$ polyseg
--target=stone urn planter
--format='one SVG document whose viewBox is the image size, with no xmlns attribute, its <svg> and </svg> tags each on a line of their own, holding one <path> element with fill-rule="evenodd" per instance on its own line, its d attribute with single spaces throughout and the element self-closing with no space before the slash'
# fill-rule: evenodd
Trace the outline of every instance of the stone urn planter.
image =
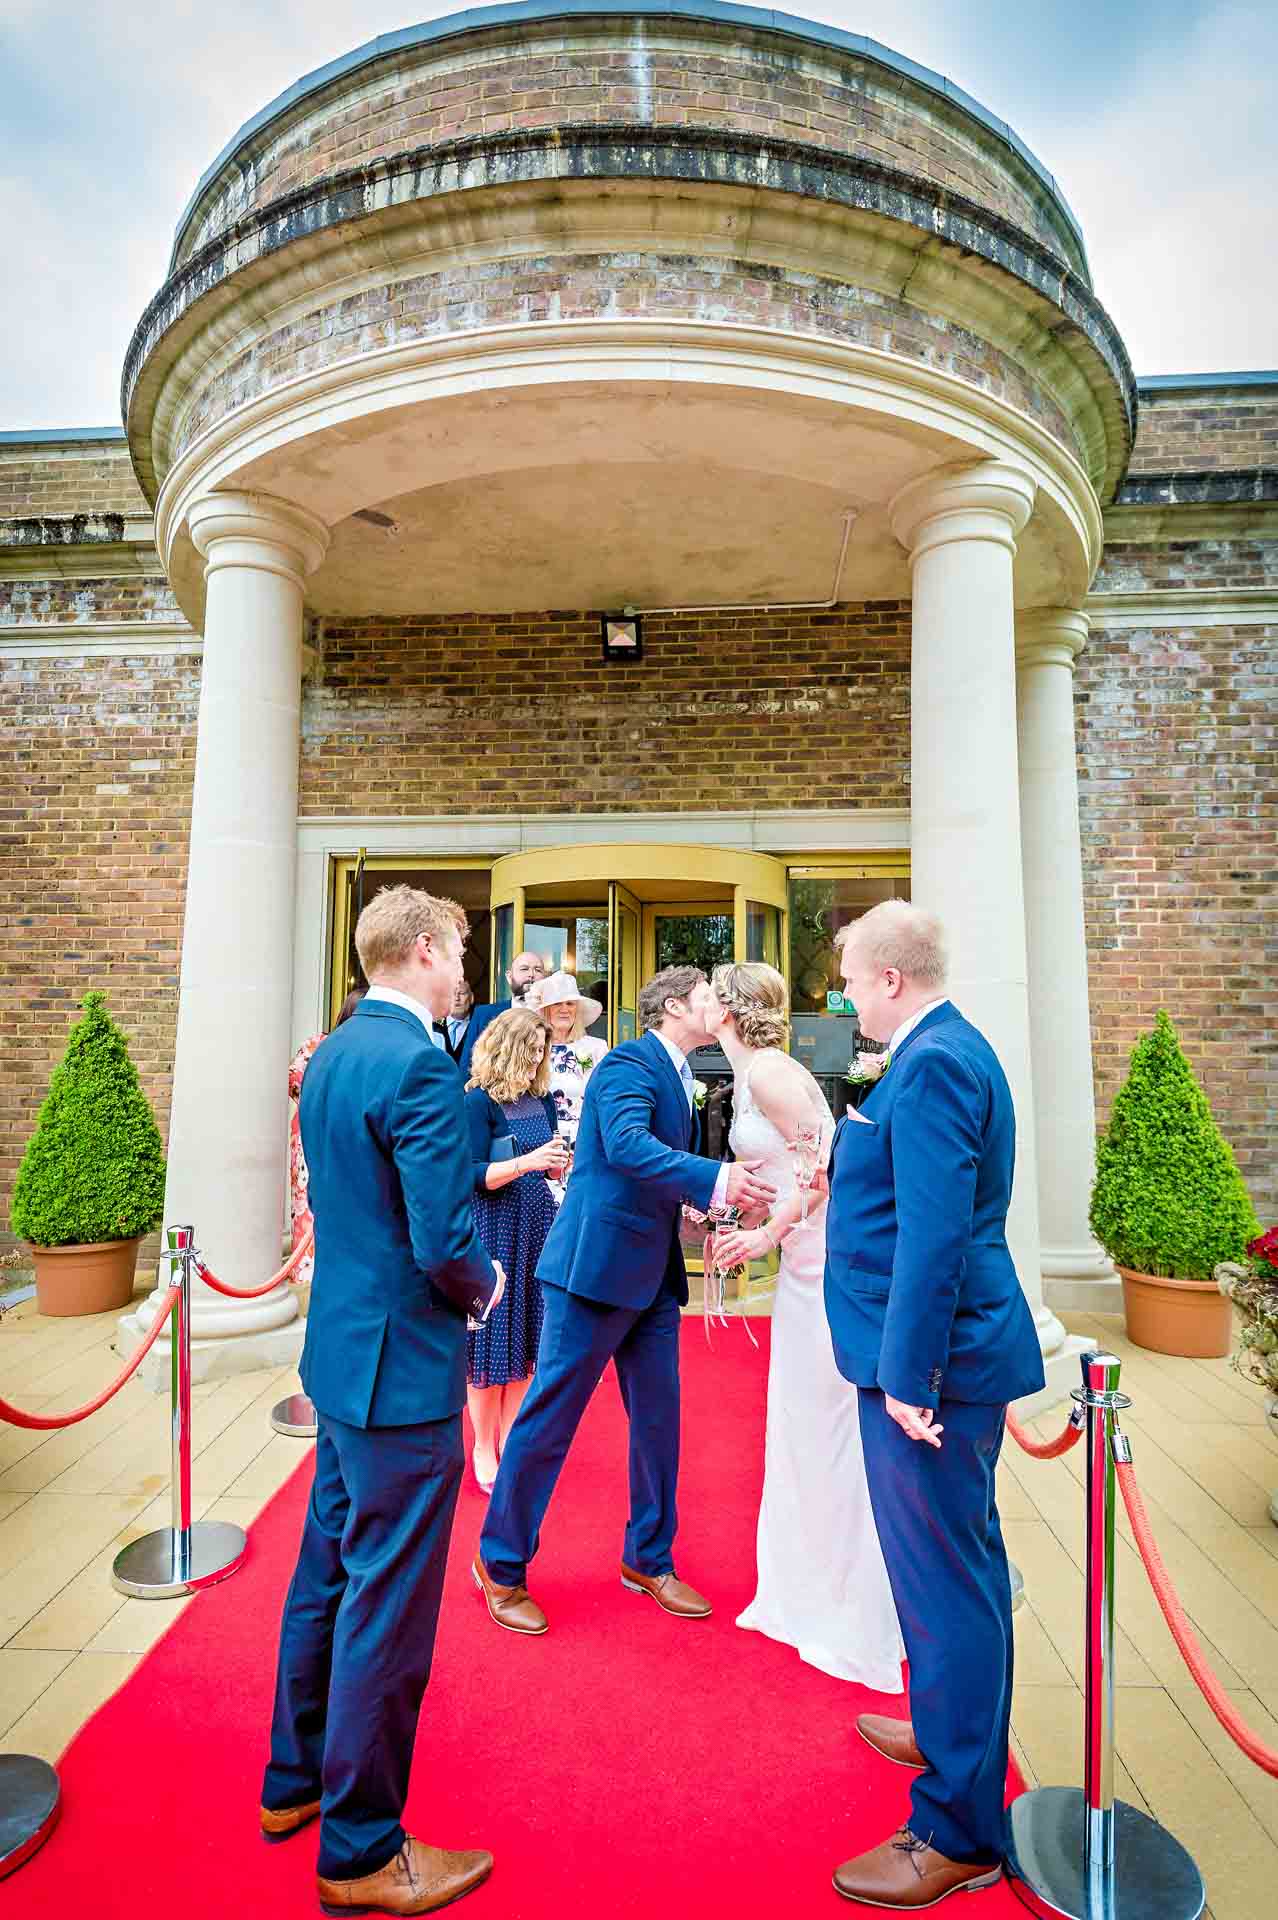
<svg viewBox="0 0 1278 1920">
<path fill-rule="evenodd" d="M 142 1236 L 126 1239 L 50 1248 L 33 1247 L 37 1304 L 40 1314 L 56 1317 L 84 1315 L 123 1309 L 130 1304 L 134 1291 L 137 1250 Z"/>
<path fill-rule="evenodd" d="M 1233 1324 L 1232 1302 L 1220 1292 L 1215 1280 L 1199 1281 L 1153 1276 L 1118 1265 L 1122 1282 L 1127 1334 L 1135 1345 L 1160 1353 L 1193 1358 L 1222 1358 L 1231 1351 Z"/>
</svg>

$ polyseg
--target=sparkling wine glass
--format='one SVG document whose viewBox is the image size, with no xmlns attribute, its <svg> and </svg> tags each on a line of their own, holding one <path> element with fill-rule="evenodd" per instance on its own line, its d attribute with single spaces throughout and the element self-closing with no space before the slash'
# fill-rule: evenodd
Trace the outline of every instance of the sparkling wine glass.
<svg viewBox="0 0 1278 1920">
<path fill-rule="evenodd" d="M 796 1183 L 801 1193 L 801 1221 L 807 1221 L 810 1190 L 819 1168 L 822 1131 L 820 1125 L 814 1122 L 799 1122 L 790 1150 L 794 1158 Z"/>
<path fill-rule="evenodd" d="M 573 1149 L 576 1131 L 576 1124 L 571 1118 L 560 1117 L 557 1122 L 557 1132 L 567 1157 L 557 1177 L 561 1184 L 566 1184 L 571 1167 Z"/>
</svg>

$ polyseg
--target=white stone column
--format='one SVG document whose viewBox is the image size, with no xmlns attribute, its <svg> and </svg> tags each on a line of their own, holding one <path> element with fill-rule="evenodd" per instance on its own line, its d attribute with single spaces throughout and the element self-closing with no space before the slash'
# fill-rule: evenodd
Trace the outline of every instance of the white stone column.
<svg viewBox="0 0 1278 1920">
<path fill-rule="evenodd" d="M 1033 477 L 1014 464 L 992 461 L 936 471 L 907 486 L 892 503 L 892 528 L 910 555 L 912 571 L 911 897 L 939 914 L 948 932 L 951 958 L 950 989 L 953 999 L 994 1045 L 1007 1075 L 1017 1111 L 1017 1165 L 1008 1225 L 1009 1246 L 1037 1325 L 1053 1399 L 1078 1382 L 1074 1349 L 1042 1297 L 1017 751 L 1013 579 L 1016 539 L 1034 507 Z"/>
<path fill-rule="evenodd" d="M 207 595 L 165 1203 L 165 1223 L 191 1222 L 211 1268 L 234 1286 L 259 1286 L 281 1265 L 286 1171 L 304 580 L 326 552 L 327 530 L 309 514 L 265 495 L 214 492 L 195 501 L 188 514 L 190 536 L 206 561 Z M 303 1331 L 295 1297 L 286 1283 L 255 1302 L 232 1302 L 197 1282 L 192 1308 L 193 1373 L 196 1380 L 295 1360 Z M 155 1296 L 121 1322 L 121 1351 L 136 1347 L 155 1312 Z M 169 1379 L 167 1333 L 145 1366 L 152 1385 Z"/>
<path fill-rule="evenodd" d="M 1095 1114 L 1081 857 L 1073 691 L 1074 662 L 1087 641 L 1088 621 L 1083 612 L 1059 607 L 1019 613 L 1016 624 L 1017 700 L 1023 868 L 1029 967 L 1029 990 L 1038 1162 L 1038 1195 L 1044 1291 L 1052 1305 L 1068 1309 L 1121 1310 L 1121 1284 L 1107 1258 L 1089 1233 L 1088 1213 L 1095 1158 Z"/>
</svg>

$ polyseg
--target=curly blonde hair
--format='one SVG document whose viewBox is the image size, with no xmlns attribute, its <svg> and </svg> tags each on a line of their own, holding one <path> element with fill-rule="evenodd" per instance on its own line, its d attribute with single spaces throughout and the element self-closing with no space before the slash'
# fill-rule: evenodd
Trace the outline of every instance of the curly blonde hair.
<svg viewBox="0 0 1278 1920">
<path fill-rule="evenodd" d="M 497 1104 L 512 1102 L 526 1094 L 545 1095 L 549 1087 L 550 1066 L 549 1039 L 546 1027 L 538 1013 L 517 1007 L 501 1014 L 486 1027 L 476 1042 L 472 1058 L 470 1086 L 481 1086 Z M 534 1042 L 539 1035 L 546 1043 L 540 1062 L 534 1065 Z"/>
<path fill-rule="evenodd" d="M 720 965 L 713 971 L 710 985 L 721 1006 L 732 1014 L 738 1036 L 745 1045 L 752 1048 L 785 1047 L 788 1021 L 788 998 L 784 978 L 775 968 L 759 962 Z"/>
</svg>

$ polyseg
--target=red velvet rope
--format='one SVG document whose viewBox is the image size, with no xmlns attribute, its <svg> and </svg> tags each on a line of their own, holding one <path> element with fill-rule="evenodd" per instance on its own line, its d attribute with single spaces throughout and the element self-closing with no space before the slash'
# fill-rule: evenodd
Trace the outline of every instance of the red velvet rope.
<svg viewBox="0 0 1278 1920">
<path fill-rule="evenodd" d="M 1013 1439 L 1026 1454 L 1036 1459 L 1046 1460 L 1056 1458 L 1068 1452 L 1082 1438 L 1083 1426 L 1071 1420 L 1057 1437 L 1047 1442 L 1039 1441 L 1017 1421 L 1009 1409 L 1006 1416 L 1007 1429 Z"/>
<path fill-rule="evenodd" d="M 42 1415 L 27 1412 L 0 1398 L 0 1418 L 12 1425 L 27 1430 L 49 1430 L 65 1428 L 78 1423 L 101 1408 L 129 1379 L 141 1364 L 163 1328 L 179 1297 L 179 1289 L 171 1288 L 166 1293 L 143 1343 L 114 1380 L 94 1399 L 78 1408 L 62 1414 Z"/>
<path fill-rule="evenodd" d="M 216 1292 L 230 1298 L 239 1299 L 251 1299 L 263 1297 L 282 1281 L 290 1281 L 315 1241 L 313 1226 L 278 1272 L 263 1285 L 249 1289 L 240 1289 L 229 1286 L 214 1275 L 196 1255 L 195 1264 L 200 1276 L 206 1284 Z"/>
<path fill-rule="evenodd" d="M 1261 1741 L 1242 1719 L 1210 1666 L 1183 1610 L 1157 1546 L 1130 1462 L 1116 1462 L 1118 1481 L 1139 1552 L 1165 1620 L 1197 1686 L 1218 1721 L 1242 1752 L 1267 1773 L 1278 1778 L 1278 1751 Z"/>
</svg>

